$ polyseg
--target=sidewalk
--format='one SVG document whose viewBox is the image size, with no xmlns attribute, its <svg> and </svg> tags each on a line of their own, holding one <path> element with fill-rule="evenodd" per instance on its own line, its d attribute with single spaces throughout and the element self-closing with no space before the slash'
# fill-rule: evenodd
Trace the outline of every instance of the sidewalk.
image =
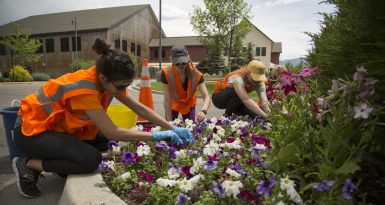
<svg viewBox="0 0 385 205">
<path fill-rule="evenodd" d="M 112 204 L 116 205 L 123 204 L 127 204 L 122 201 L 106 187 L 102 180 L 101 176 L 97 170 L 93 174 L 82 175 L 72 175 L 68 177 L 67 181 L 62 181 L 56 178 L 49 173 L 43 173 L 47 180 L 43 180 L 43 184 L 38 186 L 42 194 L 39 197 L 30 199 L 23 196 L 19 193 L 15 176 L 12 170 L 8 150 L 5 139 L 4 127 L 0 126 L 0 164 L 2 164 L 0 171 L 0 204 L 15 205 L 31 205 L 54 204 L 65 205 L 69 204 L 90 205 Z M 0 83 L 0 107 L 9 107 L 11 101 L 15 99 L 20 100 L 31 93 L 35 92 L 41 87 L 42 83 L 29 84 L 23 83 Z M 163 98 L 162 92 L 157 91 L 153 91 L 154 111 L 164 117 Z M 212 104 L 208 111 L 207 118 L 218 117 L 223 114 L 223 110 L 216 109 Z M 134 98 L 139 99 L 139 88 L 135 88 L 131 85 L 128 90 Z M 203 104 L 203 100 L 199 97 L 196 110 L 200 110 Z M 133 81 L 133 85 L 140 83 L 140 78 Z M 121 104 L 114 98 L 111 104 Z M 0 116 L 0 125 L 4 124 Z M 150 80 L 154 82 L 156 80 Z"/>
</svg>

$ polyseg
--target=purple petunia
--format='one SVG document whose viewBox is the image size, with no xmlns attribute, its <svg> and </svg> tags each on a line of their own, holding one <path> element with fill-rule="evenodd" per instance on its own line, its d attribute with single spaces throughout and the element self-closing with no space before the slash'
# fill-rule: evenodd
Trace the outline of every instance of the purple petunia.
<svg viewBox="0 0 385 205">
<path fill-rule="evenodd" d="M 125 163 L 136 163 L 136 159 L 134 154 L 130 152 L 123 151 L 122 157 L 122 161 Z"/>
<path fill-rule="evenodd" d="M 267 196 L 269 196 L 269 192 L 270 190 L 277 182 L 274 176 L 271 176 L 271 179 L 259 182 L 256 188 L 256 190 L 259 194 L 263 194 Z"/>
<path fill-rule="evenodd" d="M 330 190 L 331 186 L 332 186 L 334 185 L 334 181 L 330 181 L 324 180 L 323 182 L 313 186 L 313 188 L 319 192 L 327 191 Z"/>
<path fill-rule="evenodd" d="M 174 147 L 170 147 L 169 150 L 169 158 L 171 159 L 175 159 L 176 158 L 176 154 L 174 153 L 178 150 Z"/>
<path fill-rule="evenodd" d="M 190 199 L 191 198 L 181 193 L 179 193 L 178 196 L 178 201 L 174 204 L 177 205 L 187 205 L 187 203 Z"/>
<path fill-rule="evenodd" d="M 113 150 L 112 145 L 115 145 L 113 146 L 118 147 L 118 143 L 115 141 L 112 140 L 108 142 L 108 146 L 109 150 L 113 151 L 111 150 Z"/>
<path fill-rule="evenodd" d="M 168 169 L 174 171 L 175 172 L 179 172 L 177 173 L 181 172 L 181 168 L 174 165 L 173 165 Z"/>
<path fill-rule="evenodd" d="M 103 163 L 100 163 L 98 167 L 101 172 L 112 172 L 112 170 L 107 163 L 101 162 Z"/>
<path fill-rule="evenodd" d="M 216 161 L 209 160 L 204 163 L 204 168 L 207 169 L 205 170 L 209 172 L 217 168 L 218 166 L 218 162 Z"/>
<path fill-rule="evenodd" d="M 170 148 L 167 144 L 168 143 L 162 142 L 157 142 L 155 148 L 157 149 L 161 149 L 166 152 L 168 152 Z"/>
<path fill-rule="evenodd" d="M 238 166 L 236 165 L 231 165 L 229 168 L 240 174 L 244 177 L 247 177 L 248 175 L 248 173 L 246 172 Z"/>
<path fill-rule="evenodd" d="M 196 150 L 189 150 L 187 151 L 188 155 L 197 155 L 199 152 Z"/>
<path fill-rule="evenodd" d="M 351 195 L 354 191 L 356 188 L 356 187 L 351 180 L 352 179 L 346 179 L 344 183 L 344 185 L 342 189 L 343 199 L 348 200 L 354 199 L 353 198 L 353 196 Z"/>
<path fill-rule="evenodd" d="M 254 154 L 254 156 L 253 154 L 254 158 L 261 167 L 266 170 L 268 168 L 264 162 L 262 161 L 264 160 L 261 160 L 258 154 Z"/>
<path fill-rule="evenodd" d="M 225 193 L 223 189 L 222 185 L 216 182 L 213 182 L 213 186 L 214 186 L 213 188 L 214 192 L 218 193 L 219 194 L 219 198 L 223 198 L 225 197 Z"/>
</svg>

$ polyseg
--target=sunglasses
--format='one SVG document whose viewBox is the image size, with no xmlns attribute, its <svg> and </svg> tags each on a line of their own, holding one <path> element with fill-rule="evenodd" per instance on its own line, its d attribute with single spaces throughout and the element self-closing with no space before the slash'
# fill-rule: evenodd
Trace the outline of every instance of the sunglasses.
<svg viewBox="0 0 385 205">
<path fill-rule="evenodd" d="M 119 93 L 127 89 L 128 86 L 132 84 L 131 83 L 127 86 L 123 85 L 117 86 L 117 85 L 112 82 L 114 81 L 112 81 L 108 78 L 107 78 L 114 86 L 116 89 L 116 93 Z"/>
<path fill-rule="evenodd" d="M 175 66 L 177 66 L 184 65 L 182 66 L 189 64 L 187 63 L 181 62 L 183 63 L 176 63 Z"/>
</svg>

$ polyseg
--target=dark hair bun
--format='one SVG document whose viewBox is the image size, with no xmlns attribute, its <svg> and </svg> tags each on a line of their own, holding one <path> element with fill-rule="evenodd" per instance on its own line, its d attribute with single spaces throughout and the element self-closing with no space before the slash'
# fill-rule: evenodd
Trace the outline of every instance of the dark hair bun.
<svg viewBox="0 0 385 205">
<path fill-rule="evenodd" d="M 109 49 L 111 46 L 111 44 L 106 42 L 106 40 L 104 39 L 98 38 L 100 37 L 95 37 L 95 41 L 93 46 L 92 47 L 92 48 L 97 54 L 102 55 L 106 53 Z"/>
</svg>

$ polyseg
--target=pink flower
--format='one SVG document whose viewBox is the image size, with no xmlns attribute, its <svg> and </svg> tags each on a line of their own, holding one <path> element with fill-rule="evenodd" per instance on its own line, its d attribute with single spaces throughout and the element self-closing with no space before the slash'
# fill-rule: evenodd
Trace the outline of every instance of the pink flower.
<svg viewBox="0 0 385 205">
<path fill-rule="evenodd" d="M 311 68 L 304 68 L 300 73 L 302 77 L 306 77 L 314 75 L 313 74 L 313 69 Z"/>
<path fill-rule="evenodd" d="M 293 85 L 292 84 L 291 76 L 290 73 L 286 72 L 283 72 L 280 76 L 281 81 L 281 85 L 284 86 L 288 85 L 289 86 Z"/>
</svg>

